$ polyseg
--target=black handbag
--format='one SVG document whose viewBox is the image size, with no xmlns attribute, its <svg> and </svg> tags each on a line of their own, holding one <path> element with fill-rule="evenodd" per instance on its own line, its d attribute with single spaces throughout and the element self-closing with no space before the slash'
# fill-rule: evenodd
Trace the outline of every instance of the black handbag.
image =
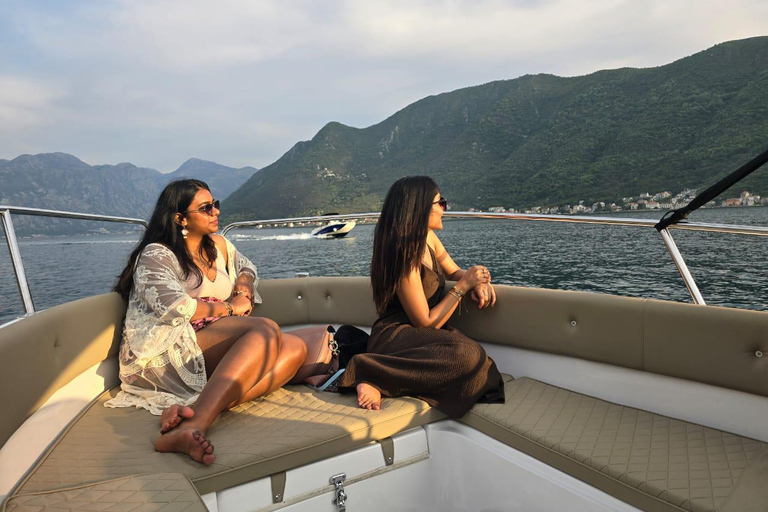
<svg viewBox="0 0 768 512">
<path fill-rule="evenodd" d="M 339 351 L 339 368 L 346 368 L 351 358 L 358 354 L 366 352 L 369 336 L 366 332 L 352 325 L 342 325 L 336 332 L 334 337 L 338 345 Z"/>
</svg>

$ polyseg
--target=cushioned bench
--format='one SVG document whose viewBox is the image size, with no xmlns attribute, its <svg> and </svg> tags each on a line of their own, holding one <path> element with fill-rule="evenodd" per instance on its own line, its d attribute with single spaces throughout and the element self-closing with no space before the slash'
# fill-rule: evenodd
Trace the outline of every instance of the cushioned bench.
<svg viewBox="0 0 768 512">
<path fill-rule="evenodd" d="M 515 380 L 505 375 L 507 401 L 504 405 L 478 404 L 462 419 L 464 423 L 646 511 L 748 511 L 751 503 L 762 511 L 768 501 L 768 444 L 628 407 L 620 406 L 526 378 Z M 176 473 L 189 478 L 200 493 L 213 492 L 343 453 L 368 442 L 383 439 L 409 428 L 441 419 L 445 416 L 415 398 L 386 399 L 380 412 L 357 409 L 355 396 L 314 392 L 302 386 L 292 386 L 223 414 L 209 432 L 216 445 L 217 463 L 207 468 L 182 455 L 155 453 L 151 440 L 157 435 L 158 419 L 141 409 L 106 409 L 102 404 L 115 390 L 102 396 L 64 433 L 39 462 L 7 505 L 21 504 L 20 496 L 33 497 L 42 492 L 48 506 L 71 495 L 52 492 L 154 472 Z"/>
<path fill-rule="evenodd" d="M 136 512 L 208 512 L 198 492 L 186 475 L 163 473 L 134 476 L 89 485 L 79 486 L 57 491 L 48 491 L 17 496 L 10 499 L 4 505 L 3 512 L 30 512 L 55 511 L 59 512 L 93 510 L 128 510 Z"/>
<path fill-rule="evenodd" d="M 607 402 L 526 378 L 514 380 L 505 376 L 506 404 L 478 404 L 461 420 L 466 424 L 639 508 L 650 511 L 697 511 L 741 512 L 766 509 L 768 505 L 768 444 L 686 422 Z"/>
<path fill-rule="evenodd" d="M 506 405 L 478 405 L 463 419 L 465 423 L 636 506 L 652 510 L 768 510 L 768 457 L 763 443 L 681 421 L 609 403 L 523 378 L 508 382 Z M 141 410 L 105 409 L 102 398 L 55 440 L 6 505 L 30 494 L 64 489 L 148 473 L 166 472 L 187 475 L 202 494 L 324 459 L 444 417 L 417 399 L 386 400 L 380 412 L 358 410 L 355 397 L 314 393 L 303 387 L 292 387 L 223 414 L 210 433 L 216 445 L 217 463 L 207 469 L 178 454 L 157 454 L 151 442 L 157 434 L 158 419 Z M 471 308 L 451 321 L 467 334 L 486 343 L 572 357 L 729 388 L 765 398 L 768 393 L 768 313 L 580 293 L 500 286 L 498 307 L 481 311 Z M 2 374 L 4 414 L 0 419 L 0 446 L 55 392 L 94 365 L 115 357 L 125 305 L 115 293 L 62 305 L 1 329 L 0 354 L 7 363 Z M 285 325 L 332 323 L 368 325 L 376 318 L 367 278 L 306 278 L 266 281 L 259 288 L 266 302 L 256 311 Z"/>
<path fill-rule="evenodd" d="M 400 398 L 385 401 L 380 411 L 367 411 L 357 407 L 356 396 L 314 392 L 305 386 L 289 386 L 266 397 L 242 405 L 221 415 L 208 432 L 215 445 L 216 462 L 207 467 L 193 461 L 186 455 L 157 453 L 152 442 L 158 436 L 159 420 L 143 409 L 115 409 L 102 406 L 117 390 L 106 393 L 91 405 L 60 437 L 41 459 L 16 491 L 21 494 L 60 489 L 133 475 L 157 472 L 179 473 L 189 476 L 201 494 L 220 490 L 346 452 L 364 444 L 392 436 L 402 431 L 443 418 L 443 414 L 416 398 Z"/>
</svg>

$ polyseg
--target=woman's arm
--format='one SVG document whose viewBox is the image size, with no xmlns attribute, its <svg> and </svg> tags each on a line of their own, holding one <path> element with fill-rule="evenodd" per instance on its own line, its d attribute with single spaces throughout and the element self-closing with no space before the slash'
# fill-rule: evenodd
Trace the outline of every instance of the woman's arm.
<svg viewBox="0 0 768 512">
<path fill-rule="evenodd" d="M 416 327 L 426 327 L 439 328 L 443 326 L 458 306 L 459 300 L 452 294 L 448 294 L 434 307 L 430 309 L 424 293 L 419 269 L 413 269 L 407 276 L 401 279 L 397 287 L 396 293 L 412 325 Z M 457 285 L 457 290 L 463 295 L 468 290 Z"/>
<path fill-rule="evenodd" d="M 424 293 L 419 269 L 412 269 L 410 273 L 399 281 L 396 293 L 412 325 L 416 327 L 424 327 L 439 328 L 443 326 L 455 310 L 463 296 L 475 286 L 486 279 L 480 267 L 471 267 L 462 277 L 453 288 L 437 305 L 430 309 Z"/>
<path fill-rule="evenodd" d="M 235 281 L 233 291 L 233 295 L 242 295 L 248 298 L 254 306 L 263 302 L 256 290 L 259 282 L 258 274 L 255 266 L 251 261 L 236 249 L 236 248 L 230 241 L 219 235 L 212 235 L 216 241 L 224 244 L 228 258 L 227 263 L 229 268 L 232 268 Z M 230 263 L 229 258 L 233 259 Z"/>
<path fill-rule="evenodd" d="M 434 249 L 436 258 L 448 280 L 458 281 L 465 275 L 466 271 L 458 266 L 451 257 L 437 236 L 431 231 L 428 236 L 428 242 Z M 496 301 L 496 291 L 490 283 L 490 274 L 489 276 L 489 282 L 479 284 L 472 289 L 470 296 L 478 304 L 478 308 L 482 309 L 488 306 L 494 306 Z"/>
<path fill-rule="evenodd" d="M 433 231 L 430 231 L 427 238 L 427 242 L 433 249 L 438 263 L 441 267 L 447 279 L 451 280 L 458 281 L 463 277 L 466 271 L 460 268 L 454 261 L 448 253 L 442 243 Z"/>
<path fill-rule="evenodd" d="M 197 299 L 197 307 L 195 313 L 190 317 L 190 321 L 210 317 L 247 316 L 250 312 L 252 307 L 250 299 L 242 295 L 237 295 L 227 301 L 217 302 L 208 302 Z M 232 310 L 232 315 L 230 315 L 230 306 Z"/>
</svg>

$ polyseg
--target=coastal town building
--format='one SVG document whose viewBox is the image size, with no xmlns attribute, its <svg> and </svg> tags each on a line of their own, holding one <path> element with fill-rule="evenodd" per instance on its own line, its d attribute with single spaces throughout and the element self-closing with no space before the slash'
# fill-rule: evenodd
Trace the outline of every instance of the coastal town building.
<svg viewBox="0 0 768 512">
<path fill-rule="evenodd" d="M 586 200 L 579 200 L 577 205 L 566 204 L 559 206 L 543 206 L 539 205 L 519 210 L 528 214 L 569 214 L 573 215 L 586 213 L 632 211 L 641 210 L 668 210 L 680 208 L 688 204 L 697 194 L 697 189 L 687 188 L 674 195 L 668 191 L 664 191 L 652 194 L 647 192 L 641 193 L 636 201 L 633 197 L 623 197 L 620 203 L 607 203 L 603 201 L 594 202 L 589 206 L 585 205 Z M 768 206 L 768 197 L 764 198 L 757 194 L 753 194 L 748 191 L 742 191 L 739 197 L 712 200 L 705 204 L 702 208 L 753 206 Z M 499 206 L 488 208 L 489 212 L 506 212 L 515 213 L 518 211 L 513 208 L 506 209 Z M 475 211 L 472 207 L 469 211 Z"/>
</svg>

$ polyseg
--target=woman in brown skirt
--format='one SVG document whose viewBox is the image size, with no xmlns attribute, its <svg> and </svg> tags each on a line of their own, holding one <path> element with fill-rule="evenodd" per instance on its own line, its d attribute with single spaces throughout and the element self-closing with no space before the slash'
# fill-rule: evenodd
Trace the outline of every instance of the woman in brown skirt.
<svg viewBox="0 0 768 512">
<path fill-rule="evenodd" d="M 339 384 L 341 390 L 357 389 L 359 407 L 376 410 L 380 408 L 381 397 L 416 396 L 452 417 L 461 417 L 478 401 L 503 402 L 503 381 L 494 363 L 479 344 L 454 328 L 444 325 L 468 293 L 481 309 L 495 304 L 496 297 L 487 267 L 475 266 L 463 271 L 451 258 L 433 231 L 442 229 L 442 217 L 448 203 L 440 194 L 437 184 L 428 176 L 404 177 L 392 185 L 386 197 L 375 232 L 371 270 L 371 278 L 374 300 L 380 317 L 373 326 L 366 353 L 352 357 Z M 459 282 L 446 294 L 443 290 L 446 276 Z"/>
</svg>

